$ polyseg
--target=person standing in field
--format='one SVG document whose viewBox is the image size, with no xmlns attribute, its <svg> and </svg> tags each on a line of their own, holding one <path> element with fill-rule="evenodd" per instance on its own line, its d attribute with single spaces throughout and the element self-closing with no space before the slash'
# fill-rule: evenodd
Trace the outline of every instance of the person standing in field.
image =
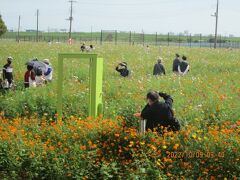
<svg viewBox="0 0 240 180">
<path fill-rule="evenodd" d="M 154 66 L 153 71 L 153 75 L 163 75 L 164 74 L 165 75 L 166 74 L 165 69 L 162 63 L 162 58 L 158 58 L 157 62 Z"/>
<path fill-rule="evenodd" d="M 7 59 L 7 63 L 3 66 L 2 74 L 3 78 L 3 88 L 6 89 L 10 89 L 12 87 L 13 83 L 13 68 L 12 63 L 13 59 L 12 57 L 8 57 Z"/>
<path fill-rule="evenodd" d="M 122 77 L 128 77 L 130 73 L 129 69 L 128 71 L 127 63 L 126 62 L 122 62 L 121 64 L 120 62 L 116 68 L 116 71 L 119 72 Z"/>
<path fill-rule="evenodd" d="M 180 59 L 180 55 L 178 54 L 176 54 L 176 56 L 173 62 L 172 70 L 174 73 L 178 73 L 178 66 L 179 66 L 181 62 Z"/>
<path fill-rule="evenodd" d="M 163 128 L 166 128 L 171 131 L 176 131 L 180 130 L 180 124 L 176 118 L 175 119 L 174 114 L 172 108 L 173 100 L 171 96 L 165 93 L 159 92 L 161 93 L 159 93 L 155 91 L 149 91 L 151 92 L 147 93 L 146 100 L 147 98 L 147 104 L 143 109 L 141 113 L 135 113 L 134 116 L 142 118 L 142 120 L 146 120 L 146 130 L 150 130 L 152 131 L 156 130 L 160 133 Z M 164 98 L 164 102 L 159 102 L 160 97 Z"/>
<path fill-rule="evenodd" d="M 51 82 L 52 80 L 53 69 L 49 61 L 49 59 L 44 59 L 43 61 L 46 66 L 46 71 L 44 73 L 45 80 L 48 82 Z"/>
<path fill-rule="evenodd" d="M 189 72 L 190 66 L 187 61 L 187 57 L 185 56 L 184 56 L 183 55 L 182 60 L 178 67 L 178 73 L 183 76 L 187 74 Z"/>
<path fill-rule="evenodd" d="M 24 79 L 24 84 L 25 88 L 34 87 L 36 87 L 35 74 L 33 70 L 33 66 L 29 65 L 27 65 L 27 71 L 25 72 Z"/>
</svg>

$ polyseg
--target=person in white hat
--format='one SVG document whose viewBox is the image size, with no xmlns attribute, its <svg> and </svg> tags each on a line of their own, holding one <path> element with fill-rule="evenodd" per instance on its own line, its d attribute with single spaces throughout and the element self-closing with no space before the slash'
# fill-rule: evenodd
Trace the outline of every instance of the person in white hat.
<svg viewBox="0 0 240 180">
<path fill-rule="evenodd" d="M 46 71 L 44 72 L 44 76 L 47 81 L 50 82 L 52 81 L 53 74 L 52 76 L 53 72 L 53 69 L 49 61 L 49 59 L 44 59 L 43 62 L 45 63 L 46 67 Z"/>
<path fill-rule="evenodd" d="M 7 63 L 3 66 L 3 74 L 2 72 L 3 79 L 3 88 L 8 89 L 12 87 L 13 83 L 13 68 L 12 63 L 13 59 L 12 57 L 8 57 L 7 59 Z"/>
</svg>

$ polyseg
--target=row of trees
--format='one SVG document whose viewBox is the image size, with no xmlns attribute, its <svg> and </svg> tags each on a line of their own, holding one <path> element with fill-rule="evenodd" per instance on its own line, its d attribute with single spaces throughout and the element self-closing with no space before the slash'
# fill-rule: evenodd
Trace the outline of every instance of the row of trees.
<svg viewBox="0 0 240 180">
<path fill-rule="evenodd" d="M 3 20 L 1 14 L 0 17 L 0 36 L 4 34 L 7 30 L 7 28 Z"/>
</svg>

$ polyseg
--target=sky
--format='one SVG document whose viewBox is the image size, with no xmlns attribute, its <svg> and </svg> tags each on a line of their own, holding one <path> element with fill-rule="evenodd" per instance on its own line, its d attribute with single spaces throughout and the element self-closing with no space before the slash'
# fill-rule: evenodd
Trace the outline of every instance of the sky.
<svg viewBox="0 0 240 180">
<path fill-rule="evenodd" d="M 90 32 L 92 27 L 92 31 L 108 30 L 131 31 L 150 33 L 154 33 L 156 32 L 165 34 L 169 32 L 179 33 L 187 31 L 192 34 L 202 33 L 207 35 L 214 34 L 215 26 L 215 18 L 211 16 L 216 10 L 216 4 L 217 0 L 123 0 L 119 1 L 115 0 L 77 0 L 73 5 L 73 31 Z M 0 13 L 8 28 L 9 29 L 16 30 L 18 25 L 18 17 L 21 16 L 21 30 L 23 31 L 27 29 L 36 29 L 36 12 L 39 8 L 39 29 L 46 31 L 56 29 L 69 29 L 69 21 L 65 20 L 70 16 L 70 4 L 68 0 L 0 0 Z M 240 17 L 240 0 L 219 0 L 219 34 L 226 35 L 233 34 L 231 35 L 240 36 L 240 25 L 239 21 Z"/>
</svg>

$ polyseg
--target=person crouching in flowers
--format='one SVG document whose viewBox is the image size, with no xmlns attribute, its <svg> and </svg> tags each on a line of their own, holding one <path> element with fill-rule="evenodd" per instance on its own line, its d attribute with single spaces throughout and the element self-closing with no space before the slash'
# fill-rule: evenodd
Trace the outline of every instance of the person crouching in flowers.
<svg viewBox="0 0 240 180">
<path fill-rule="evenodd" d="M 128 77 L 130 73 L 129 68 L 128 70 L 127 63 L 125 62 L 121 62 L 123 63 L 119 63 L 115 69 L 118 73 L 119 72 L 122 77 Z"/>
<path fill-rule="evenodd" d="M 147 104 L 143 109 L 141 113 L 135 113 L 134 116 L 142 118 L 142 120 L 146 120 L 146 130 L 150 130 L 152 131 L 156 130 L 160 133 L 162 133 L 162 129 L 165 128 L 170 131 L 176 131 L 180 130 L 180 125 L 177 119 L 175 117 L 174 119 L 174 114 L 172 108 L 173 100 L 171 96 L 165 93 L 159 92 L 161 93 L 159 93 L 155 91 L 151 91 L 146 95 L 147 100 Z M 160 97 L 164 98 L 164 102 L 159 102 Z"/>
</svg>

